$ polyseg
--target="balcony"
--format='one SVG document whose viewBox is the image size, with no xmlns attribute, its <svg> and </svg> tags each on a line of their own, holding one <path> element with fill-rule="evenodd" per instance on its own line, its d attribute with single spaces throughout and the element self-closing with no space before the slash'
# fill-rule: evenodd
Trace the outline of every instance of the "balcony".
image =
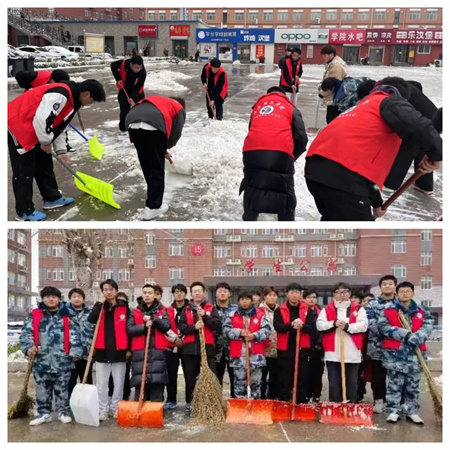
<svg viewBox="0 0 450 450">
<path fill-rule="evenodd" d="M 334 240 L 345 239 L 344 234 L 331 234 L 330 233 L 329 238 Z"/>
<path fill-rule="evenodd" d="M 227 259 L 226 264 L 227 265 L 233 265 L 240 266 L 241 264 L 241 259 Z"/>
<path fill-rule="evenodd" d="M 293 242 L 295 239 L 294 235 L 276 235 L 275 237 L 275 241 L 278 242 Z"/>
<path fill-rule="evenodd" d="M 226 238 L 226 242 L 241 242 L 241 236 L 239 235 L 233 236 L 235 235 L 227 235 Z"/>
</svg>

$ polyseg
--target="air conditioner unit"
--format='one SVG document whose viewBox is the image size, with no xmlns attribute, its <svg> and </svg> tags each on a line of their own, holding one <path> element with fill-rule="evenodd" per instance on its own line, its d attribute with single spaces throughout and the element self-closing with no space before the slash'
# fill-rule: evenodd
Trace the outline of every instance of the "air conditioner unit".
<svg viewBox="0 0 450 450">
<path fill-rule="evenodd" d="M 239 242 L 241 241 L 241 237 L 240 235 L 232 236 L 234 235 L 230 235 L 226 236 L 226 241 L 229 242 Z"/>
<path fill-rule="evenodd" d="M 134 265 L 134 259 L 128 259 L 128 265 Z"/>
<path fill-rule="evenodd" d="M 284 241 L 294 241 L 294 236 L 292 235 L 279 235 L 275 236 L 275 241 L 283 242 Z"/>
<path fill-rule="evenodd" d="M 345 260 L 344 262 L 344 258 L 337 258 L 337 264 L 344 264 Z"/>
<path fill-rule="evenodd" d="M 254 19 L 254 24 L 257 25 L 258 23 L 258 19 Z"/>
<path fill-rule="evenodd" d="M 316 18 L 315 21 L 316 24 L 320 24 L 321 23 L 321 19 L 320 18 Z"/>
<path fill-rule="evenodd" d="M 437 67 L 442 67 L 442 60 L 438 59 L 435 59 L 433 62 L 434 66 Z"/>
</svg>

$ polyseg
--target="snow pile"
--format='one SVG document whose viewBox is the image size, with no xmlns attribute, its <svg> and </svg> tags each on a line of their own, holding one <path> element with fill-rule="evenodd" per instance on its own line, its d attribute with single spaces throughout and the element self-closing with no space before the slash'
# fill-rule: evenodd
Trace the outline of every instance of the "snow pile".
<svg viewBox="0 0 450 450">
<path fill-rule="evenodd" d="M 8 363 L 23 362 L 28 362 L 28 360 L 27 360 L 22 352 L 22 351 L 19 350 L 15 352 L 8 355 Z"/>
<path fill-rule="evenodd" d="M 434 377 L 434 381 L 442 388 L 443 382 L 443 376 L 442 374 L 438 377 Z"/>
<path fill-rule="evenodd" d="M 242 63 L 238 60 L 237 60 L 233 62 L 232 65 L 239 65 Z"/>
<path fill-rule="evenodd" d="M 184 73 L 166 70 L 162 70 L 157 72 L 148 72 L 145 83 L 145 89 L 153 91 L 186 91 L 189 89 L 173 80 L 184 80 L 192 78 L 191 76 L 183 74 Z"/>
</svg>

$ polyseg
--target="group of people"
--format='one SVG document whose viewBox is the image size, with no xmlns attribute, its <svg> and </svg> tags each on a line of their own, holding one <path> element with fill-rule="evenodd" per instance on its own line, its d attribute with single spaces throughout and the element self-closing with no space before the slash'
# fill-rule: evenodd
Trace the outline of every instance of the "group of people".
<svg viewBox="0 0 450 450">
<path fill-rule="evenodd" d="M 39 425 L 52 421 L 52 399 L 55 395 L 55 408 L 61 423 L 71 423 L 69 398 L 78 380 L 83 378 L 91 345 L 94 346 L 95 375 L 99 402 L 100 422 L 117 417 L 119 401 L 129 399 L 131 388 L 135 387 L 135 400 L 138 400 L 144 369 L 145 337 L 150 333 L 147 376 L 145 380 L 144 401 L 165 402 L 164 410 L 177 408 L 178 367 L 182 365 L 185 388 L 184 401 L 189 412 L 201 363 L 200 330 L 203 330 L 207 363 L 223 386 L 225 370 L 229 375 L 231 398 L 246 398 L 248 380 L 252 398 L 292 401 L 293 384 L 297 352 L 299 353 L 296 404 L 317 403 L 322 399 L 322 380 L 326 364 L 328 379 L 328 399 L 332 402 L 343 402 L 341 364 L 344 359 L 347 399 L 354 403 L 364 401 L 366 382 L 371 381 L 375 413 L 387 412 L 387 422 L 396 423 L 403 412 L 415 424 L 424 424 L 419 415 L 420 367 L 415 351 L 418 347 L 426 358 L 426 341 L 432 331 L 433 319 L 428 309 L 414 301 L 414 285 L 406 281 L 398 284 L 395 276 L 385 275 L 379 281 L 380 295 L 363 294 L 341 281 L 332 288 L 332 299 L 324 308 L 318 305 L 319 294 L 315 288 L 302 288 L 296 281 L 286 286 L 286 300 L 280 305 L 277 287 L 267 286 L 261 291 L 238 292 L 236 305 L 231 302 L 232 289 L 225 281 L 215 285 L 215 303 L 207 300 L 205 284 L 196 280 L 189 287 L 191 300 L 187 299 L 188 288 L 182 284 L 172 286 L 173 303 L 168 307 L 161 304 L 162 287 L 144 284 L 136 309 L 130 308 L 126 294 L 120 291 L 117 282 L 109 278 L 100 284 L 101 296 L 91 309 L 86 304 L 84 292 L 78 288 L 71 289 L 66 303 L 57 287 L 46 286 L 40 291 L 41 300 L 24 323 L 20 339 L 22 352 L 30 358 L 34 356 L 33 373 L 36 384 L 37 415 L 29 425 Z M 403 327 L 400 314 L 410 323 L 410 330 Z M 247 357 L 250 365 L 250 380 L 247 379 Z M 95 342 L 92 334 L 97 323 L 98 332 Z M 92 366 L 87 381 L 92 384 Z"/>
</svg>

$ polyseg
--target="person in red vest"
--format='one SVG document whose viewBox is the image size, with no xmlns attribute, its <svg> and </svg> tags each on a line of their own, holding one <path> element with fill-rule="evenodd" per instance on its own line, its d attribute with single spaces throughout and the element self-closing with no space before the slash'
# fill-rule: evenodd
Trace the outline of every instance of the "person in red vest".
<svg viewBox="0 0 450 450">
<path fill-rule="evenodd" d="M 28 425 L 35 426 L 52 421 L 53 395 L 55 398 L 55 408 L 60 422 L 66 424 L 71 422 L 69 399 L 69 384 L 74 364 L 82 358 L 84 348 L 82 342 L 81 330 L 66 303 L 61 301 L 61 291 L 53 286 L 46 286 L 40 292 L 41 301 L 38 305 L 25 320 L 19 340 L 22 352 L 29 358 L 35 357 L 32 371 L 36 385 L 36 396 L 37 412 L 36 416 Z"/>
<path fill-rule="evenodd" d="M 299 284 L 294 282 L 289 284 L 286 288 L 286 293 L 287 301 L 274 311 L 274 327 L 277 334 L 277 355 L 279 394 L 280 401 L 292 401 L 292 394 L 295 366 L 296 348 L 297 330 L 300 330 L 300 339 L 296 403 L 309 403 L 308 391 L 310 382 L 311 339 L 311 335 L 318 332 L 315 327 L 315 320 L 317 315 L 314 309 L 310 311 L 306 303 L 302 302 L 302 288 Z"/>
<path fill-rule="evenodd" d="M 313 141 L 306 156 L 305 175 L 307 186 L 314 199 L 323 221 L 371 221 L 384 215 L 386 211 L 381 209 L 383 202 L 380 192 L 398 153 L 402 140 L 415 139 L 425 148 L 426 154 L 419 166 L 423 173 L 428 173 L 441 167 L 442 155 L 442 140 L 430 120 L 422 116 L 408 101 L 410 90 L 409 84 L 400 77 L 391 77 L 378 81 L 373 91 L 355 107 L 342 113 L 321 131 Z"/>
<path fill-rule="evenodd" d="M 73 198 L 62 196 L 57 184 L 53 168 L 53 160 L 51 154 L 53 150 L 66 162 L 70 160 L 68 155 L 63 132 L 81 106 L 87 106 L 96 102 L 105 101 L 106 96 L 102 84 L 95 80 L 86 80 L 81 83 L 70 81 L 45 85 L 29 90 L 8 103 L 8 146 L 13 175 L 12 182 L 16 205 L 16 221 L 38 221 L 46 219 L 46 214 L 36 210 L 33 203 L 33 181 L 35 180 L 44 201 L 43 209 L 53 209 L 68 205 L 74 202 Z"/>
<path fill-rule="evenodd" d="M 159 95 L 153 95 L 142 100 L 126 115 L 125 125 L 129 132 L 130 139 L 136 148 L 141 167 L 147 184 L 147 198 L 143 214 L 143 220 L 151 220 L 167 212 L 169 206 L 163 202 L 165 183 L 165 158 L 172 164 L 171 154 L 167 151 L 176 145 L 181 136 L 186 117 L 186 106 L 184 98 L 178 97 L 167 98 Z"/>
<path fill-rule="evenodd" d="M 56 69 L 52 71 L 39 70 L 41 71 L 28 71 L 22 70 L 16 73 L 15 78 L 19 86 L 27 91 L 27 90 L 48 84 L 59 83 L 63 81 L 68 81 L 70 78 L 69 74 L 65 71 L 61 69 Z"/>
<path fill-rule="evenodd" d="M 202 282 L 196 281 L 191 284 L 190 289 L 192 299 L 182 312 L 179 323 L 179 330 L 184 337 L 183 356 L 186 373 L 186 391 L 187 409 L 190 413 L 193 392 L 200 369 L 201 357 L 200 340 L 199 331 L 203 329 L 205 339 L 205 343 L 208 365 L 213 372 L 216 373 L 215 360 L 215 332 L 222 331 L 222 322 L 217 310 L 205 297 L 205 286 Z"/>
<path fill-rule="evenodd" d="M 117 300 L 118 286 L 115 280 L 108 279 L 100 283 L 101 295 L 100 300 L 95 303 L 88 318 L 89 323 L 96 324 L 102 310 L 104 311 L 100 320 L 97 338 L 95 345 L 94 359 L 96 363 L 96 383 L 98 391 L 100 421 L 107 420 L 109 415 L 117 419 L 117 409 L 119 401 L 122 400 L 126 369 L 127 353 L 130 348 L 127 332 L 127 322 L 130 312 L 127 302 Z M 110 374 L 112 373 L 114 388 L 110 406 L 108 396 L 108 387 Z"/>
<path fill-rule="evenodd" d="M 295 193 L 294 176 L 295 171 L 294 163 L 306 149 L 308 139 L 301 113 L 286 97 L 282 88 L 278 87 L 272 87 L 253 105 L 250 119 L 249 130 L 244 142 L 243 151 L 244 178 L 241 183 L 239 193 L 244 192 L 243 206 L 244 212 L 242 217 L 244 221 L 257 221 L 259 213 L 267 213 L 278 214 L 278 221 L 294 221 L 297 201 Z"/>
<path fill-rule="evenodd" d="M 294 47 L 291 52 L 291 56 L 286 58 L 282 66 L 282 71 L 280 80 L 280 84 L 289 100 L 292 100 L 292 96 L 297 93 L 300 85 L 300 77 L 302 76 L 303 70 L 301 59 L 301 51 L 299 47 Z"/>
<path fill-rule="evenodd" d="M 322 340 L 325 353 L 324 359 L 327 367 L 329 388 L 329 402 L 342 402 L 341 356 L 344 352 L 347 400 L 352 403 L 357 403 L 358 370 L 361 362 L 361 352 L 363 344 L 363 335 L 367 330 L 368 322 L 364 308 L 360 308 L 358 304 L 350 301 L 351 289 L 348 284 L 340 282 L 335 285 L 332 292 L 333 300 L 320 313 L 316 324 L 318 331 L 322 333 Z M 344 341 L 344 346 L 341 350 L 342 333 Z"/>
<path fill-rule="evenodd" d="M 317 305 L 318 297 L 318 293 L 316 289 L 312 288 L 307 288 L 303 293 L 303 302 L 308 306 L 307 321 L 311 324 L 311 328 L 310 338 L 311 342 L 310 353 L 310 371 L 309 382 L 306 397 L 309 398 L 312 403 L 319 403 L 323 386 L 322 381 L 324 370 L 324 354 L 321 334 L 318 332 L 316 324 L 321 308 Z"/>
<path fill-rule="evenodd" d="M 252 304 L 252 296 L 251 292 L 241 292 L 238 297 L 238 309 L 230 313 L 225 319 L 223 327 L 223 333 L 229 340 L 230 365 L 233 369 L 234 383 L 234 391 L 236 398 L 247 398 L 247 350 L 249 353 L 251 398 L 260 400 L 261 396 L 262 370 L 266 363 L 265 353 L 266 341 L 270 337 L 271 331 L 270 324 L 263 311 Z"/>
<path fill-rule="evenodd" d="M 418 348 L 427 360 L 426 348 L 426 342 L 431 334 L 434 321 L 429 309 L 423 305 L 419 307 L 414 299 L 414 285 L 406 281 L 398 284 L 396 288 L 397 298 L 393 302 L 387 303 L 378 320 L 378 326 L 382 339 L 382 359 L 383 365 L 387 370 L 388 383 L 386 393 L 386 403 L 385 410 L 388 415 L 387 422 L 395 423 L 399 420 L 401 412 L 405 412 L 407 419 L 418 425 L 425 425 L 423 421 L 418 414 L 420 406 L 419 402 L 421 369 L 416 352 Z M 404 329 L 399 315 L 403 315 L 411 330 Z"/>
<path fill-rule="evenodd" d="M 116 86 L 119 91 L 118 94 L 118 100 L 120 107 L 120 112 L 119 129 L 123 132 L 127 131 L 125 124 L 125 118 L 132 107 L 141 100 L 145 98 L 144 87 L 147 73 L 145 69 L 142 57 L 138 55 L 134 55 L 129 59 L 118 60 L 111 63 L 111 70 L 116 82 Z M 128 96 L 125 94 L 124 88 Z"/>
<path fill-rule="evenodd" d="M 143 302 L 136 308 L 131 313 L 128 319 L 127 328 L 128 335 L 131 340 L 132 360 L 132 369 L 131 386 L 135 388 L 135 401 L 139 401 L 140 389 L 144 367 L 144 358 L 146 338 L 150 327 L 150 343 L 147 367 L 147 372 L 144 391 L 144 401 L 151 401 L 160 402 L 164 401 L 164 387 L 168 380 L 165 350 L 168 346 L 168 342 L 165 335 L 170 329 L 170 324 L 166 309 L 159 301 L 155 299 L 155 292 L 152 285 L 147 284 L 142 287 Z"/>
<path fill-rule="evenodd" d="M 208 116 L 210 119 L 214 118 L 214 107 L 217 120 L 223 120 L 223 104 L 227 96 L 228 90 L 228 77 L 226 72 L 221 65 L 221 61 L 214 57 L 209 63 L 205 64 L 202 71 L 201 78 L 205 91 L 209 94 L 209 100 L 207 95 L 206 97 L 206 101 Z"/>
<path fill-rule="evenodd" d="M 167 398 L 163 409 L 168 410 L 176 409 L 177 404 L 177 389 L 178 369 L 181 362 L 186 384 L 186 374 L 184 366 L 184 361 L 182 357 L 183 353 L 183 339 L 179 329 L 179 322 L 182 312 L 189 303 L 186 298 L 187 292 L 187 287 L 183 284 L 177 284 L 172 287 L 172 293 L 174 300 L 172 304 L 166 309 L 170 324 L 170 329 L 166 334 L 169 342 L 166 351 L 166 360 L 168 372 L 168 382 L 166 386 L 167 392 Z M 186 403 L 188 403 L 187 396 Z M 185 394 L 186 397 L 186 389 Z"/>
</svg>

